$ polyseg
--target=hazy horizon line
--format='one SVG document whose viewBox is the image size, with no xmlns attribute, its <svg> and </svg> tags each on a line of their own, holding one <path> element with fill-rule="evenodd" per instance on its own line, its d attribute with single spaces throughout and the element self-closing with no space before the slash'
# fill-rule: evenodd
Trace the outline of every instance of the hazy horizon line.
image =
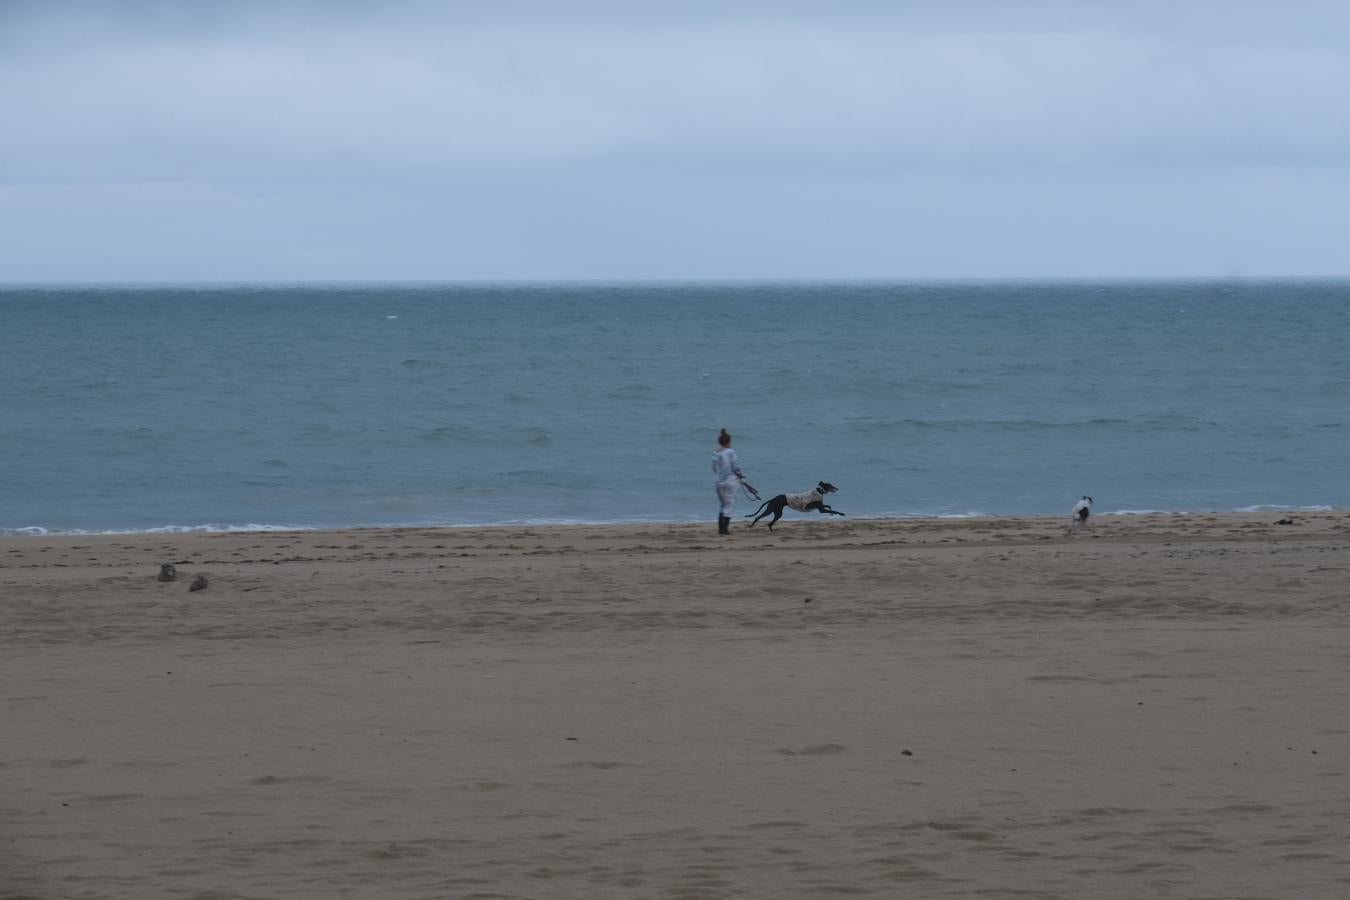
<svg viewBox="0 0 1350 900">
<path fill-rule="evenodd" d="M 144 287 L 359 286 L 479 286 L 502 285 L 522 286 L 583 285 L 722 285 L 787 284 L 804 285 L 847 284 L 900 285 L 934 284 L 1009 283 L 1210 282 L 1333 282 L 1350 281 L 1349 273 L 1333 275 L 1244 274 L 1218 275 L 1085 275 L 882 277 L 861 276 L 783 277 L 651 277 L 647 278 L 593 277 L 528 277 L 413 279 L 384 278 L 212 279 L 81 279 L 0 281 L 0 289 L 107 287 Z"/>
</svg>

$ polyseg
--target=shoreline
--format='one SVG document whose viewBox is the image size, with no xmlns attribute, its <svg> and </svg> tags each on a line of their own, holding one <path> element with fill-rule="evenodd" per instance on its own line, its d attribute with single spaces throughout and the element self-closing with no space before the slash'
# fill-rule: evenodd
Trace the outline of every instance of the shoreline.
<svg viewBox="0 0 1350 900">
<path fill-rule="evenodd" d="M 450 535 L 512 531 L 550 533 L 598 531 L 609 532 L 668 530 L 674 533 L 712 528 L 715 537 L 716 520 L 656 520 L 593 522 L 506 522 L 487 524 L 398 524 L 327 527 L 289 526 L 284 525 L 247 527 L 174 526 L 138 531 L 56 531 L 17 529 L 0 533 L 0 546 L 13 541 L 43 540 L 143 540 L 293 535 L 301 538 L 328 535 L 383 533 L 443 533 Z M 992 527 L 1068 526 L 1068 514 L 997 515 L 975 514 L 827 517 L 811 513 L 801 514 L 789 510 L 770 534 L 781 535 L 795 529 L 823 530 L 860 528 L 870 531 L 895 529 L 913 530 L 917 525 L 939 530 Z M 1134 522 L 1171 522 L 1196 526 L 1223 523 L 1276 525 L 1283 519 L 1295 519 L 1299 525 L 1339 524 L 1338 519 L 1350 520 L 1350 508 L 1319 506 L 1302 507 L 1265 506 L 1251 509 L 1217 511 L 1124 510 L 1094 513 L 1087 531 Z M 733 533 L 769 533 L 763 522 L 751 528 L 740 514 L 732 523 Z M 1106 533 L 1120 534 L 1118 529 Z"/>
<path fill-rule="evenodd" d="M 627 897 L 1034 896 L 1043 900 L 1337 895 L 1350 886 L 1350 854 L 1341 799 L 1350 783 L 1350 512 L 1099 516 L 1070 538 L 1065 517 L 898 520 L 788 519 L 718 537 L 715 524 L 374 529 L 315 532 L 0 537 L 0 695 L 10 723 L 0 761 L 9 848 L 0 876 L 13 894 L 44 898 L 79 893 L 120 900 L 196 897 Z M 177 565 L 177 581 L 157 581 L 160 563 Z"/>
<path fill-rule="evenodd" d="M 12 538 L 47 537 L 150 537 L 184 535 L 297 533 L 326 533 L 381 530 L 445 530 L 452 531 L 503 528 L 628 528 L 701 525 L 704 519 L 654 519 L 590 521 L 525 520 L 484 523 L 399 523 L 329 526 L 276 525 L 254 524 L 235 526 L 205 524 L 190 526 L 169 525 L 133 530 L 52 530 L 39 525 L 0 529 L 0 541 Z M 1253 506 L 1227 510 L 1185 510 L 1121 509 L 1094 513 L 1094 519 L 1148 517 L 1300 515 L 1350 513 L 1350 508 L 1325 505 L 1292 506 L 1268 504 L 1258 504 Z M 845 517 L 854 522 L 877 523 L 948 522 L 952 521 L 1067 520 L 1067 514 L 990 514 L 972 512 L 947 514 L 853 515 Z M 807 523 L 809 517 L 794 520 Z"/>
</svg>

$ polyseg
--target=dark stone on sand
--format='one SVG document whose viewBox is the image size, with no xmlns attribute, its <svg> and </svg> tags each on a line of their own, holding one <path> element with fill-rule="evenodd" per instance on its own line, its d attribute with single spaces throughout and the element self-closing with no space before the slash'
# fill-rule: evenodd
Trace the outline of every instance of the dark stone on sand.
<svg viewBox="0 0 1350 900">
<path fill-rule="evenodd" d="M 205 575 L 197 575 L 190 584 L 189 589 L 190 592 L 200 591 L 206 589 L 208 586 L 208 581 Z"/>
<path fill-rule="evenodd" d="M 176 580 L 176 570 L 174 564 L 170 563 L 162 563 L 160 571 L 157 577 L 158 581 L 163 582 L 168 582 Z"/>
</svg>

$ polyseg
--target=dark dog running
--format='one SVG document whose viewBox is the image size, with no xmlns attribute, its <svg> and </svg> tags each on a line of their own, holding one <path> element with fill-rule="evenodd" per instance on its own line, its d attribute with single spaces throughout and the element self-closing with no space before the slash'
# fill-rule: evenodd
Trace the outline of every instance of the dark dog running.
<svg viewBox="0 0 1350 900">
<path fill-rule="evenodd" d="M 813 510 L 821 513 L 842 516 L 846 514 L 832 508 L 823 502 L 824 495 L 838 491 L 837 487 L 821 480 L 816 487 L 807 492 L 796 494 L 779 494 L 764 502 L 758 510 L 745 516 L 749 518 L 754 517 L 750 528 L 761 519 L 772 514 L 772 518 L 768 525 L 769 530 L 781 518 L 785 507 L 804 512 Z"/>
</svg>

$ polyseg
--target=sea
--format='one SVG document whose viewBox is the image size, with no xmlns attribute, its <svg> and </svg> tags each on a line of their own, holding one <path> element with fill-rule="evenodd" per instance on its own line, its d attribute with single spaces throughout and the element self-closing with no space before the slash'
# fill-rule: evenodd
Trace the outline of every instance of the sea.
<svg viewBox="0 0 1350 900">
<path fill-rule="evenodd" d="M 882 282 L 8 285 L 0 294 L 0 534 L 112 533 L 575 523 L 716 522 L 711 458 L 719 428 L 728 428 L 748 479 L 765 497 L 833 482 L 832 506 L 854 517 L 1065 515 L 1081 495 L 1092 495 L 1097 513 L 1350 508 L 1350 281 L 1228 279 L 1209 281 Z M 757 506 L 742 496 L 738 514 Z"/>
</svg>

